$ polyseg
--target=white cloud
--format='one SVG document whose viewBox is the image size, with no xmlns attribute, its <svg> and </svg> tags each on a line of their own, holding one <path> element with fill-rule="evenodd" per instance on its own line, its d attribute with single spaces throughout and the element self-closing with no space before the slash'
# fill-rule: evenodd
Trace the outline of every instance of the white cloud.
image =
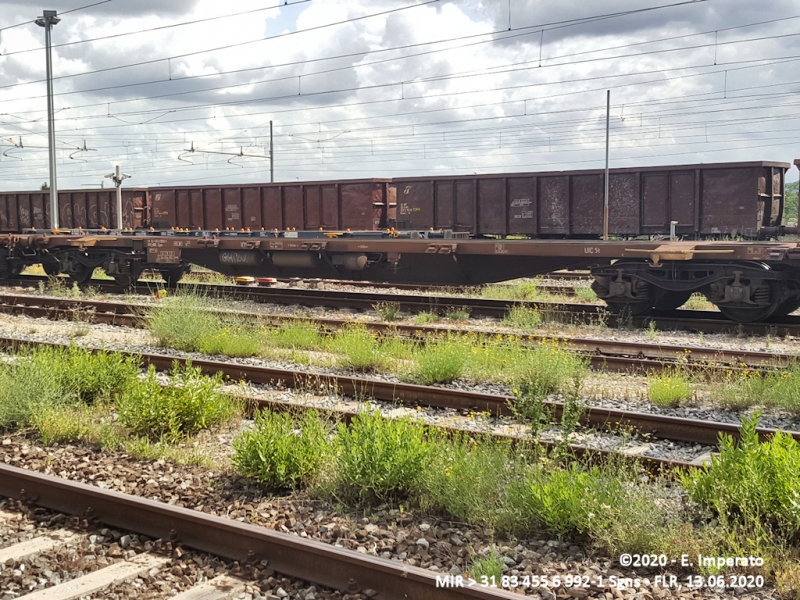
<svg viewBox="0 0 800 600">
<path fill-rule="evenodd" d="M 612 89 L 612 164 L 618 166 L 764 159 L 791 160 L 797 122 L 793 102 L 798 62 L 774 63 L 781 57 L 800 57 L 799 10 L 788 0 L 757 6 L 745 0 L 715 0 L 548 29 L 542 36 L 534 26 L 660 5 L 624 0 L 602 2 L 511 0 L 512 31 L 508 33 L 508 3 L 453 0 L 395 10 L 414 4 L 409 0 L 314 0 L 289 6 L 246 0 L 226 5 L 213 0 L 186 0 L 163 5 L 153 0 L 127 0 L 65 15 L 53 33 L 54 51 L 60 187 L 69 188 L 100 180 L 109 162 L 118 161 L 137 176 L 134 185 L 265 180 L 268 164 L 251 159 L 230 165 L 227 156 L 193 154 L 194 167 L 176 159 L 191 142 L 196 148 L 235 153 L 248 143 L 263 152 L 270 119 L 275 124 L 276 174 L 282 179 L 326 179 L 452 172 L 462 173 L 597 167 L 603 158 L 605 89 Z M 1 157 L 11 144 L 0 145 L 0 178 L 4 189 L 33 188 L 48 178 L 44 83 L 24 84 L 44 77 L 44 51 L 15 53 L 43 46 L 43 29 L 31 24 L 2 31 L 0 55 L 0 139 L 23 136 L 26 148 L 12 152 L 23 161 Z M 8 3 L 0 15 L 0 28 L 37 17 L 21 4 Z M 96 152 L 85 153 L 85 164 L 66 157 L 84 142 Z M 75 7 L 74 3 L 59 0 L 50 4 L 61 12 Z M 169 24 L 214 18 L 203 23 L 158 29 Z M 108 35 L 113 39 L 73 43 Z M 226 19 L 224 14 L 255 11 Z M 730 29 L 769 20 L 773 23 Z M 495 41 L 482 33 L 499 32 Z"/>
</svg>

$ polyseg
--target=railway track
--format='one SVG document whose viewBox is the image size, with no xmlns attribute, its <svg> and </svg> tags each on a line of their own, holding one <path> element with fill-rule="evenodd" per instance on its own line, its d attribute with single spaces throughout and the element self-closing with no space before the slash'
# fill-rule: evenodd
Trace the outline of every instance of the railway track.
<svg viewBox="0 0 800 600">
<path fill-rule="evenodd" d="M 619 317 L 600 305 L 501 300 L 455 296 L 342 291 L 310 289 L 239 286 L 223 284 L 192 284 L 180 283 L 177 290 L 196 294 L 274 304 L 338 308 L 371 311 L 376 304 L 392 302 L 400 306 L 400 310 L 413 313 L 426 312 L 445 312 L 457 310 L 468 312 L 472 316 L 490 317 L 501 319 L 515 306 L 539 310 L 546 320 L 572 325 L 601 323 L 611 327 L 647 328 L 651 323 L 660 331 L 684 331 L 710 333 L 726 332 L 747 335 L 800 336 L 800 316 L 775 317 L 759 323 L 736 323 L 725 318 L 717 311 L 679 309 L 675 311 L 654 311 L 651 315 L 640 317 Z M 112 294 L 136 293 L 150 295 L 163 288 L 163 284 L 143 281 L 133 288 L 123 288 L 106 280 L 93 279 L 84 285 L 103 293 Z M 0 285 L 11 287 L 37 287 L 50 281 L 46 276 L 21 276 L 14 279 L 0 280 Z"/>
<path fill-rule="evenodd" d="M 451 285 L 415 284 L 341 280 L 323 279 L 277 278 L 276 282 L 292 286 L 296 285 L 312 288 L 320 285 L 331 286 L 377 289 L 394 289 L 416 291 L 450 292 L 454 291 L 469 292 L 467 291 L 477 292 L 490 286 L 486 284 L 470 287 L 456 287 Z M 538 291 L 567 296 L 575 296 L 575 288 L 567 283 L 563 285 L 545 284 L 537 279 L 530 280 L 535 284 Z M 219 280 L 220 275 L 212 271 L 193 271 L 189 274 L 194 281 L 202 283 L 212 283 Z M 590 282 L 588 274 L 572 278 L 556 276 L 552 279 L 561 280 L 568 282 L 572 281 L 586 283 Z M 498 283 L 491 286 L 500 288 L 513 286 Z M 152 277 L 159 281 L 161 275 L 157 273 L 151 273 Z M 227 283 L 231 285 L 235 283 L 233 277 L 227 277 Z M 573 275 L 569 273 L 560 273 L 559 275 Z M 543 279 L 551 279 L 549 274 Z"/>
<path fill-rule="evenodd" d="M 497 416 L 512 416 L 513 397 L 454 389 L 343 375 L 335 375 L 203 359 L 192 359 L 191 364 L 209 375 L 221 373 L 231 380 L 289 388 L 321 390 L 360 399 L 372 399 L 389 403 L 453 409 L 465 412 L 482 412 Z M 589 406 L 581 417 L 581 423 L 585 426 L 601 430 L 633 429 L 640 434 L 670 440 L 715 446 L 722 432 L 738 438 L 738 425 L 684 418 L 660 414 L 628 411 Z M 120 352 L 139 357 L 144 365 L 152 365 L 159 370 L 169 371 L 175 362 L 185 363 L 186 359 L 154 353 Z M 4 337 L 0 341 L 0 348 L 15 349 L 22 347 L 66 347 L 62 344 L 26 341 Z M 632 456 L 659 468 L 688 468 L 689 463 L 633 454 Z M 298 409 L 298 405 L 283 402 L 257 400 L 261 407 Z M 577 454 L 607 454 L 613 452 L 573 446 Z M 556 402 L 545 402 L 546 406 L 553 411 L 558 419 L 564 405 Z M 758 428 L 759 435 L 764 439 L 775 433 L 774 429 Z M 794 438 L 800 440 L 800 432 L 791 432 Z"/>
<path fill-rule="evenodd" d="M 592 338 L 580 338 L 522 333 L 517 336 L 525 343 L 555 343 L 589 356 L 593 367 L 617 372 L 646 371 L 659 371 L 677 364 L 688 370 L 714 371 L 720 368 L 757 369 L 785 366 L 793 357 L 789 355 L 758 351 L 718 349 L 695 346 L 662 344 L 654 342 L 632 342 Z M 150 319 L 147 315 L 152 306 L 100 300 L 61 298 L 0 293 L 0 309 L 2 313 L 54 319 L 88 319 L 94 322 L 131 327 L 142 327 Z M 273 325 L 301 320 L 311 322 L 330 332 L 353 324 L 351 320 L 332 318 L 301 318 L 284 315 L 266 315 L 245 312 L 215 311 L 219 314 L 231 315 Z M 392 333 L 416 337 L 463 333 L 463 328 L 364 322 L 365 328 L 378 333 Z"/>
<path fill-rule="evenodd" d="M 68 600 L 96 592 L 137 574 L 164 566 L 177 547 L 189 548 L 239 563 L 242 568 L 242 578 L 229 578 L 214 589 L 193 588 L 181 599 L 200 598 L 215 600 L 230 598 L 230 587 L 244 583 L 248 571 L 264 560 L 275 572 L 351 594 L 365 593 L 365 597 L 376 596 L 388 600 L 455 600 L 465 598 L 481 600 L 518 598 L 516 594 L 498 588 L 437 586 L 436 573 L 395 561 L 359 553 L 322 542 L 155 501 L 6 465 L 0 463 L 0 496 L 14 499 L 31 508 L 43 508 L 73 516 L 79 521 L 111 527 L 161 540 L 161 553 L 145 552 L 107 567 L 113 574 L 102 569 L 64 583 L 61 587 L 52 587 L 27 594 L 26 598 Z M 10 547 L 2 549 L 11 559 L 30 551 L 29 547 Z M 45 546 L 53 542 L 40 538 L 33 545 Z M 207 595 L 191 596 L 201 592 Z"/>
</svg>

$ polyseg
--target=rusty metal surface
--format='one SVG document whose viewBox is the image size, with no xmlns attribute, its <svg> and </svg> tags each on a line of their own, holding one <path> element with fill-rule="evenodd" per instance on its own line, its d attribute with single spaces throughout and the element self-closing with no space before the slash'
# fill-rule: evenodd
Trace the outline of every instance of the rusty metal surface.
<svg viewBox="0 0 800 600">
<path fill-rule="evenodd" d="M 446 228 L 482 234 L 585 237 L 598 237 L 602 232 L 604 175 L 602 170 L 573 171 L 467 176 L 447 176 L 393 179 L 398 197 L 398 227 L 411 229 Z M 741 235 L 756 236 L 760 228 L 782 224 L 784 175 L 790 164 L 769 162 L 684 165 L 611 170 L 609 182 L 609 231 L 611 235 L 669 235 L 670 221 L 677 221 L 678 235 L 731 236 Z M 467 215 L 466 206 L 474 209 L 477 218 L 454 219 L 455 214 Z M 476 205 L 471 207 L 466 199 L 474 197 Z"/>
<path fill-rule="evenodd" d="M 325 230 L 373 230 L 385 228 L 391 209 L 387 193 L 387 180 L 363 180 L 239 185 L 164 187 L 148 187 L 148 195 L 153 210 L 152 225 L 157 228 L 173 227 L 210 230 L 241 229 L 316 230 L 321 228 Z"/>
<path fill-rule="evenodd" d="M 455 600 L 465 598 L 485 599 L 518 598 L 511 592 L 477 586 L 457 588 L 436 587 L 436 574 L 395 561 L 364 555 L 317 541 L 146 499 L 5 465 L 0 465 L 0 495 L 20 499 L 32 499 L 35 504 L 49 509 L 83 517 L 89 514 L 101 523 L 154 538 L 167 539 L 173 531 L 182 545 L 245 564 L 249 561 L 268 560 L 270 567 L 283 574 L 351 593 L 366 589 L 379 591 L 375 599 L 396 600 Z"/>
<path fill-rule="evenodd" d="M 402 230 L 441 228 L 490 235 L 515 235 L 594 238 L 602 232 L 604 175 L 602 170 L 569 171 L 466 176 L 450 176 L 269 184 L 124 188 L 125 227 L 229 229 L 379 230 L 394 226 Z M 612 236 L 668 235 L 670 221 L 677 221 L 677 234 L 689 236 L 756 236 L 760 228 L 780 226 L 783 218 L 783 185 L 788 163 L 766 162 L 681 165 L 611 170 L 609 185 L 609 223 Z M 61 223 L 67 228 L 113 227 L 116 223 L 114 189 L 65 191 L 59 193 Z M 49 193 L 41 192 L 0 193 L 0 232 L 49 227 Z"/>
<path fill-rule="evenodd" d="M 116 228 L 116 191 L 112 189 L 94 189 L 90 190 L 67 190 L 59 192 L 60 227 L 70 229 L 104 228 L 111 229 Z M 24 229 L 50 229 L 50 195 L 48 190 L 36 192 L 22 192 L 0 193 L 0 231 L 20 231 Z M 145 190 L 137 188 L 123 188 L 123 211 L 125 227 L 141 227 L 146 225 L 146 210 L 147 198 Z"/>
</svg>

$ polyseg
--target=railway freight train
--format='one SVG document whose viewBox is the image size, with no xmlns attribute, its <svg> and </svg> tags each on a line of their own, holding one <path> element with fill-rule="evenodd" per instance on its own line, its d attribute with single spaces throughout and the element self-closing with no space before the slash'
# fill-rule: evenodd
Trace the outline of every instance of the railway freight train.
<svg viewBox="0 0 800 600">
<path fill-rule="evenodd" d="M 604 174 L 602 170 L 487 175 L 238 185 L 131 188 L 123 190 L 124 228 L 227 230 L 324 230 L 379 231 L 393 228 L 402 231 L 438 229 L 469 233 L 477 237 L 506 237 L 598 239 L 603 231 Z M 610 170 L 609 183 L 609 235 L 626 238 L 670 235 L 670 222 L 683 239 L 733 238 L 764 239 L 775 235 L 783 221 L 784 174 L 790 165 L 770 161 Z M 115 190 L 59 191 L 59 226 L 68 229 L 116 228 Z M 0 232 L 15 232 L 30 228 L 50 229 L 48 191 L 0 193 Z"/>
<path fill-rule="evenodd" d="M 609 181 L 609 232 L 614 241 L 600 241 L 603 225 L 603 171 L 589 171 L 337 181 L 302 183 L 133 188 L 123 191 L 123 231 L 112 228 L 117 221 L 114 190 L 59 191 L 59 231 L 51 231 L 48 192 L 0 193 L 0 278 L 14 277 L 27 265 L 40 264 L 49 275 L 64 273 L 77 282 L 86 282 L 98 266 L 122 285 L 133 284 L 145 268 L 159 270 L 170 285 L 179 279 L 191 263 L 227 274 L 273 277 L 317 277 L 405 283 L 472 285 L 541 274 L 560 269 L 592 269 L 594 289 L 612 310 L 636 315 L 679 306 L 694 292 L 701 292 L 729 318 L 739 321 L 758 321 L 800 308 L 800 243 L 770 240 L 790 231 L 784 225 L 784 176 L 790 164 L 769 162 L 750 162 L 611 170 Z"/>
</svg>

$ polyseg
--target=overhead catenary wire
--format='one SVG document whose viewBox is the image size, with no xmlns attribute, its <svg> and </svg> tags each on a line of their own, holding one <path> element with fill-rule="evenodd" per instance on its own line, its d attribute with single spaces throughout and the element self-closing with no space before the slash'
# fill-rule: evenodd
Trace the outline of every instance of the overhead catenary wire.
<svg viewBox="0 0 800 600">
<path fill-rule="evenodd" d="M 144 33 L 155 32 L 182 26 L 186 26 L 216 20 L 241 16 L 271 10 L 277 10 L 290 6 L 312 2 L 314 0 L 296 0 L 293 2 L 284 2 L 284 4 L 276 5 L 255 9 L 222 15 L 148 28 L 129 32 L 116 32 L 110 35 L 61 43 L 52 45 L 53 49 L 100 41 L 114 39 L 131 35 L 140 35 Z M 3 56 L 11 56 L 33 52 L 40 51 L 42 47 L 26 49 L 4 53 Z M 62 12 L 62 15 L 112 1 L 113 0 L 103 0 L 103 1 L 78 9 Z"/>
<path fill-rule="evenodd" d="M 418 3 L 339 21 L 311 27 L 297 31 L 286 32 L 273 36 L 268 36 L 254 40 L 244 41 L 176 55 L 168 57 L 142 61 L 121 65 L 55 77 L 54 80 L 68 79 L 129 68 L 159 63 L 180 58 L 185 58 L 224 50 L 265 41 L 279 39 L 349 23 L 386 15 L 439 2 L 441 0 L 424 0 Z M 35 81 L 20 82 L 0 87 L 1 89 L 39 83 L 46 80 L 33 80 Z"/>
<path fill-rule="evenodd" d="M 452 38 L 386 48 L 371 49 L 353 53 L 288 62 L 205 74 L 201 74 L 142 82 L 62 92 L 55 96 L 61 96 L 118 89 L 137 86 L 197 79 L 290 66 L 298 66 L 323 61 L 339 59 L 398 50 L 494 35 L 503 35 L 494 39 L 410 55 L 395 57 L 387 60 L 402 60 L 438 52 L 443 52 L 495 41 L 502 41 L 539 33 L 538 27 L 548 31 L 623 15 L 684 5 L 709 0 L 691 0 L 682 2 L 635 10 L 538 25 L 531 25 L 513 29 L 520 32 L 508 36 L 506 31 L 496 31 L 460 36 Z M 719 30 L 670 37 L 606 48 L 602 48 L 548 58 L 548 60 L 629 47 L 709 34 Z M 207 88 L 201 90 L 141 97 L 114 101 L 114 104 L 182 95 L 220 89 L 221 88 Z M 774 22 L 773 19 L 756 23 L 726 28 L 726 30 L 751 27 Z M 109 101 L 86 105 L 81 105 L 71 108 L 82 108 L 108 105 Z M 382 60 L 364 65 L 350 65 L 349 68 L 358 68 L 382 63 Z M 311 73 L 303 73 L 304 77 L 330 72 L 322 71 Z M 253 84 L 249 82 L 232 86 L 225 86 L 226 89 Z M 43 96 L 30 96 L 15 99 L 24 100 L 40 98 Z M 800 17 L 796 16 L 785 17 L 784 21 Z M 41 82 L 37 80 L 32 82 L 21 82 L 20 84 Z M 174 60 L 177 56 L 161 60 Z M 73 77 L 68 75 L 63 78 Z M 295 32 L 300 33 L 306 30 Z"/>
<path fill-rule="evenodd" d="M 347 157 L 360 156 L 353 152 L 351 147 L 355 145 L 353 141 L 357 138 L 363 139 L 367 136 L 371 139 L 381 139 L 388 135 L 395 136 L 400 143 L 400 138 L 396 135 L 397 127 L 409 127 L 413 124 L 416 128 L 415 135 L 406 137 L 408 144 L 419 146 L 419 144 L 410 138 L 424 136 L 433 136 L 437 134 L 445 133 L 454 137 L 461 134 L 454 131 L 464 128 L 477 130 L 471 134 L 475 137 L 482 135 L 476 131 L 483 128 L 488 132 L 506 129 L 510 127 L 514 127 L 513 122 L 518 115 L 510 114 L 498 117 L 481 116 L 476 118 L 456 119 L 432 119 L 430 123 L 423 123 L 419 122 L 424 114 L 445 114 L 447 110 L 459 111 L 470 106 L 459 106 L 464 103 L 460 101 L 452 102 L 453 106 L 446 109 L 412 109 L 414 102 L 408 103 L 402 114 L 394 113 L 379 115 L 367 113 L 354 115 L 349 118 L 333 118 L 320 112 L 320 119 L 312 121 L 307 118 L 302 120 L 306 123 L 281 123 L 284 133 L 280 133 L 284 144 L 288 143 L 291 138 L 284 137 L 294 129 L 301 133 L 304 128 L 311 129 L 312 125 L 328 130 L 330 136 L 337 135 L 337 132 L 347 132 L 346 140 L 329 144 L 335 155 L 330 159 L 336 161 Z M 141 135 L 150 136 L 153 140 L 162 138 L 162 134 L 169 135 L 175 135 L 170 129 L 169 123 L 202 123 L 203 121 L 196 116 L 184 111 L 184 115 L 195 117 L 188 119 L 176 119 L 168 118 L 171 113 L 167 113 L 167 118 L 163 118 L 163 124 L 156 126 L 143 126 L 138 124 L 144 118 L 132 118 L 117 112 L 112 118 L 124 118 L 138 123 L 130 125 L 120 124 L 118 129 L 109 128 L 102 132 L 96 131 L 97 139 L 105 139 L 115 137 L 125 140 L 132 140 L 135 135 Z M 275 114 L 275 110 L 256 113 L 247 110 L 247 105 L 230 104 L 225 108 L 217 110 L 217 114 L 222 116 L 226 119 L 222 124 L 227 129 L 221 130 L 232 137 L 245 135 L 245 131 L 254 129 L 259 126 L 245 121 L 257 114 Z M 569 148 L 568 143 L 567 132 L 569 125 L 566 119 L 560 119 L 563 124 L 548 122 L 552 119 L 540 119 L 540 126 L 556 133 L 559 127 L 565 132 L 553 134 L 552 146 L 555 150 L 560 147 Z M 529 99 L 519 99 L 517 93 L 510 89 L 507 93 L 498 86 L 487 86 L 485 91 L 499 96 L 507 107 L 513 107 L 515 103 L 528 101 L 533 102 L 539 101 L 541 97 Z M 323 104 L 311 106 L 307 105 L 300 108 L 286 110 L 287 114 L 300 111 L 306 112 L 310 110 L 319 111 L 334 110 L 344 106 L 345 102 L 337 102 L 335 98 Z M 590 123 L 593 117 L 591 113 L 594 109 L 591 104 L 591 91 L 583 90 L 575 90 L 574 94 L 586 94 L 589 101 L 586 106 L 576 107 L 584 113 L 576 112 L 576 117 L 586 114 L 586 118 L 576 120 L 572 119 L 575 123 Z M 747 103 L 737 98 L 731 105 L 716 101 L 713 97 L 696 99 L 697 103 L 708 101 L 718 106 L 720 111 L 738 110 Z M 470 148 L 484 149 L 488 147 L 488 143 L 484 140 L 461 144 L 465 151 L 460 153 L 452 149 L 444 150 L 448 156 L 465 156 L 470 152 Z M 778 62 L 772 58 L 763 58 L 756 59 L 758 62 L 747 68 L 758 68 L 764 71 L 779 66 Z M 515 148 L 537 148 L 534 142 L 528 145 L 522 140 L 515 146 L 515 142 L 508 138 L 504 132 L 502 136 L 505 142 L 503 150 Z M 766 97 L 763 107 L 758 107 L 765 115 L 770 111 L 775 110 L 779 103 L 774 98 Z M 313 159 L 313 149 L 303 150 L 302 141 L 298 141 L 298 157 L 305 162 Z M 682 98 L 674 100 L 676 104 L 660 103 L 660 111 L 666 116 L 668 111 L 677 112 L 672 107 L 678 104 L 685 105 L 687 101 Z M 590 135 L 591 131 L 587 128 L 585 136 L 580 137 L 574 147 L 580 147 L 583 143 L 588 148 L 594 143 Z M 624 82 L 623 87 L 650 85 L 657 86 L 665 80 L 661 77 L 659 81 L 647 82 Z M 90 121 L 75 121 L 74 137 L 77 137 L 84 134 L 77 127 Z M 638 103 L 643 106 L 642 111 L 646 113 L 645 118 L 647 118 L 647 114 L 656 114 L 652 106 L 648 106 L 644 103 Z M 169 156 L 164 146 L 165 142 L 159 141 L 158 156 Z M 681 127 L 677 126 L 664 128 L 677 138 Z M 200 131 L 217 134 L 221 131 L 214 126 L 204 129 L 196 128 Z M 461 94 L 481 94 L 484 90 L 469 90 L 457 92 Z M 160 108 L 154 108 L 148 113 L 150 118 L 164 111 Z M 341 161 L 329 168 L 331 172 L 336 172 L 337 166 L 357 166 L 355 165 L 346 165 Z M 645 136 L 641 138 L 644 142 L 649 140 L 653 145 L 670 143 L 659 141 L 655 142 Z M 795 118 L 790 115 L 779 115 L 775 114 L 774 119 L 788 119 Z M 737 125 L 741 123 L 739 119 L 726 120 L 728 125 Z M 511 156 L 503 160 L 503 164 L 516 164 Z M 451 168 L 456 169 L 456 162 L 448 158 L 446 162 Z M 552 85 L 570 85 L 565 80 L 552 82 Z M 481 76 L 492 73 L 492 69 L 496 70 L 501 67 L 493 66 L 489 71 L 477 74 Z M 679 114 L 678 116 L 683 122 L 690 118 L 689 114 Z M 697 125 L 687 122 L 683 128 L 690 132 L 692 127 Z M 732 140 L 740 139 L 732 131 L 726 134 Z M 713 73 L 702 73 L 690 74 L 690 76 L 703 76 L 708 75 L 713 77 Z M 627 107 L 633 107 L 637 102 L 626 103 L 625 115 L 628 116 Z M 651 126 L 642 130 L 643 135 L 655 129 Z M 710 110 L 706 109 L 709 114 L 699 117 L 706 120 L 713 114 Z M 371 101 L 367 101 L 363 103 L 348 103 L 346 104 L 364 105 L 369 106 Z M 630 138 L 630 144 L 636 144 L 639 138 Z M 377 158 L 392 155 L 387 153 L 378 153 Z M 278 111 L 286 108 L 286 103 L 282 106 L 275 106 Z M 87 132 L 92 131 L 94 127 L 80 128 Z M 566 93 L 562 94 L 553 94 L 553 96 L 568 97 Z M 493 124 L 493 119 L 498 121 L 497 125 L 503 124 L 501 128 Z M 787 83 L 766 84 L 769 85 L 791 85 Z M 377 126 L 368 128 L 360 126 L 369 124 Z M 425 165 L 415 159 L 414 165 Z M 795 60 L 797 57 L 781 57 L 781 58 Z M 79 119 L 88 118 L 88 115 L 80 115 Z M 696 65 L 683 68 L 702 68 Z M 299 162 L 295 162 L 296 167 L 302 169 Z M 157 170 L 150 170 L 149 172 L 155 173 L 162 172 Z M 397 102 L 393 98 L 384 102 Z M 198 171 L 193 167 L 189 167 L 189 171 Z M 556 136 L 563 136 L 562 140 L 555 139 Z M 485 101 L 484 105 L 488 106 L 493 104 Z M 130 116 L 141 117 L 144 115 L 136 114 Z M 169 172 L 169 165 L 164 165 L 168 167 L 163 172 Z M 548 111 L 537 111 L 546 115 Z M 333 125 L 339 125 L 334 129 L 329 129 Z M 330 155 L 325 153 L 326 162 Z M 279 168 L 286 168 L 286 162 Z M 368 166 L 367 161 L 358 161 L 364 162 L 364 166 Z M 476 106 L 480 106 L 480 103 L 472 102 Z M 482 128 L 483 122 L 489 126 Z M 742 66 L 741 62 L 737 62 L 737 66 Z M 444 144 L 439 148 L 447 148 Z M 692 114 L 697 111 L 687 111 Z M 354 124 L 360 125 L 354 129 Z M 474 166 L 464 167 L 474 169 Z M 396 119 L 400 123 L 393 123 Z M 142 134 L 137 134 L 133 132 L 142 132 Z M 145 163 L 152 164 L 152 160 Z M 553 92 L 559 91 L 556 87 Z M 525 116 L 523 107 L 522 116 Z M 175 141 L 175 146 L 180 145 Z M 188 107 L 188 111 L 194 107 Z M 742 144 L 742 148 L 748 147 Z M 429 161 L 427 165 L 433 165 Z M 87 166 L 91 169 L 91 163 Z M 414 101 L 413 97 L 408 99 Z M 728 112 L 724 114 L 735 114 Z M 107 131 L 116 133 L 105 133 Z M 598 49 L 591 52 L 598 52 Z M 509 113 L 514 112 L 509 109 Z M 146 139 L 144 143 L 149 143 Z M 660 152 L 656 150 L 660 157 Z M 509 159 L 513 162 L 508 163 Z M 142 169 L 147 168 L 143 165 Z M 615 80 L 619 82 L 624 80 Z M 465 135 L 469 135 L 468 131 Z"/>
<path fill-rule="evenodd" d="M 83 10 L 113 1 L 114 0 L 101 0 L 101 1 L 80 7 L 60 12 L 61 15 L 75 12 Z M 35 23 L 35 19 L 0 28 L 0 32 L 18 27 Z M 38 50 L 42 50 L 39 47 Z"/>
<path fill-rule="evenodd" d="M 550 82 L 527 83 L 474 90 L 463 90 L 439 93 L 427 93 L 423 95 L 392 99 L 393 101 L 427 99 L 431 98 L 527 88 L 543 87 L 593 81 L 601 81 L 611 78 L 634 77 L 644 75 L 654 75 L 687 70 L 708 68 L 708 65 L 688 65 L 628 73 L 618 73 Z M 666 78 L 662 77 L 651 80 L 602 86 L 598 88 L 566 92 L 552 95 L 562 97 L 588 93 L 608 88 L 617 89 L 655 83 L 662 83 L 667 80 L 679 78 L 683 80 L 715 74 L 754 68 L 767 65 L 783 64 L 800 60 L 800 55 L 779 57 L 762 58 L 718 64 L 719 69 L 698 73 L 684 74 Z M 295 93 L 273 97 L 217 103 L 176 109 L 169 111 L 163 109 L 152 109 L 119 113 L 110 116 L 117 117 L 169 112 L 174 113 L 219 107 L 237 106 L 259 102 L 272 102 L 298 97 Z M 399 86 L 399 82 L 393 82 L 368 86 L 360 86 L 313 92 L 306 92 L 303 96 L 310 97 Z M 73 127 L 74 132 L 88 129 L 110 129 L 144 124 L 140 121 L 121 125 L 98 126 L 83 128 Z M 56 121 L 68 121 L 109 118 L 109 115 L 90 115 L 77 117 L 60 117 Z M 197 120 L 198 116 L 186 119 L 163 119 L 160 123 L 173 123 Z M 248 113 L 241 115 L 226 115 L 227 118 L 250 116 L 254 114 L 271 114 L 268 110 L 261 113 Z M 733 67 L 744 63 L 746 66 Z M 27 121 L 31 123 L 38 120 Z"/>
</svg>

